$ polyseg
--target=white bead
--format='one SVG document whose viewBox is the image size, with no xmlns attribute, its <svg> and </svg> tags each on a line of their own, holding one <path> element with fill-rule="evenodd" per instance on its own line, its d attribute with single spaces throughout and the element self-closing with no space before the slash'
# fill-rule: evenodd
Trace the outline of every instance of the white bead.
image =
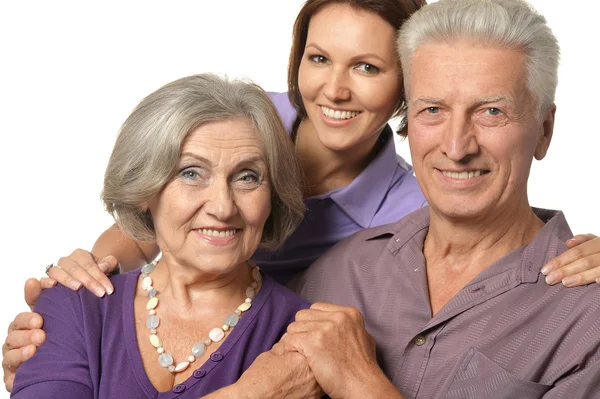
<svg viewBox="0 0 600 399">
<path fill-rule="evenodd" d="M 191 363 L 193 363 L 195 360 L 196 359 L 195 356 L 191 355 L 188 357 L 188 361 Z"/>
<path fill-rule="evenodd" d="M 169 367 L 168 365 L 168 369 L 170 372 L 174 372 L 176 371 L 175 366 L 171 365 Z"/>
<path fill-rule="evenodd" d="M 184 370 L 188 367 L 190 363 L 186 361 L 180 363 L 176 366 L 174 371 L 176 372 L 180 372 Z"/>
<path fill-rule="evenodd" d="M 163 347 L 159 347 L 158 349 L 157 347 L 157 352 L 160 354 L 164 353 L 164 349 Z"/>
<path fill-rule="evenodd" d="M 150 315 L 154 315 L 156 314 L 156 310 L 155 309 L 151 309 L 149 312 Z"/>
</svg>

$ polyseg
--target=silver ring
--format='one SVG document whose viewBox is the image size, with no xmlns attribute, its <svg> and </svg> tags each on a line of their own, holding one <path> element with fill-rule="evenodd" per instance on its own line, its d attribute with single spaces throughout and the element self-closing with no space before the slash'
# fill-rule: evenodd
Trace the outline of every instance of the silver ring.
<svg viewBox="0 0 600 399">
<path fill-rule="evenodd" d="M 52 267 L 55 267 L 60 268 L 60 266 L 55 263 L 52 263 L 47 266 L 46 266 L 45 270 L 45 274 L 49 277 L 50 277 L 49 272 Z"/>
</svg>

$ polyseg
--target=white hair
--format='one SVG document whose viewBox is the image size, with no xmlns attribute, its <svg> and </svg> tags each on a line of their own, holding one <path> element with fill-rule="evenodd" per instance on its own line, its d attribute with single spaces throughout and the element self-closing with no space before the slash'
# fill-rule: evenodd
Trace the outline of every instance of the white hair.
<svg viewBox="0 0 600 399">
<path fill-rule="evenodd" d="M 553 105 L 557 83 L 557 73 L 560 55 L 559 47 L 556 39 L 543 16 L 536 11 L 524 0 L 442 0 L 426 6 L 415 12 L 399 31 L 397 45 L 404 74 L 405 90 L 408 96 L 410 88 L 410 76 L 411 62 L 418 47 L 427 42 L 445 42 L 468 38 L 484 45 L 500 46 L 522 50 L 525 56 L 528 89 L 536 104 L 536 117 L 539 121 Z"/>
</svg>

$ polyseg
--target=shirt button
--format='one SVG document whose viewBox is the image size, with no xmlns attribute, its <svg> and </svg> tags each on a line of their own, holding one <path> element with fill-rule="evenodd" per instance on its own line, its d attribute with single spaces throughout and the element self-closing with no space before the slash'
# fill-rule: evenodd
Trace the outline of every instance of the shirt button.
<svg viewBox="0 0 600 399">
<path fill-rule="evenodd" d="M 417 335 L 414 339 L 414 341 L 415 345 L 420 346 L 424 345 L 426 341 L 425 337 L 422 335 Z"/>
<path fill-rule="evenodd" d="M 204 377 L 206 373 L 206 371 L 204 370 L 195 370 L 193 374 L 193 377 L 199 379 Z"/>
<path fill-rule="evenodd" d="M 210 355 L 210 359 L 215 362 L 219 362 L 223 359 L 223 355 L 219 352 L 215 352 Z"/>
<path fill-rule="evenodd" d="M 174 387 L 173 390 L 174 393 L 182 393 L 186 389 L 185 385 L 178 385 Z"/>
</svg>

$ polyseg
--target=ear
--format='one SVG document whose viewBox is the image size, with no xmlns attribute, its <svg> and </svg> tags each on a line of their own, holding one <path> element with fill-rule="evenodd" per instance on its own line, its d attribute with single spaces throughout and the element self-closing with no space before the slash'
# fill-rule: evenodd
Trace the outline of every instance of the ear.
<svg viewBox="0 0 600 399">
<path fill-rule="evenodd" d="M 541 128 L 540 134 L 534 155 L 535 159 L 542 160 L 546 156 L 553 134 L 554 122 L 556 107 L 557 106 L 553 105 L 547 112 L 543 121 Z"/>
</svg>

